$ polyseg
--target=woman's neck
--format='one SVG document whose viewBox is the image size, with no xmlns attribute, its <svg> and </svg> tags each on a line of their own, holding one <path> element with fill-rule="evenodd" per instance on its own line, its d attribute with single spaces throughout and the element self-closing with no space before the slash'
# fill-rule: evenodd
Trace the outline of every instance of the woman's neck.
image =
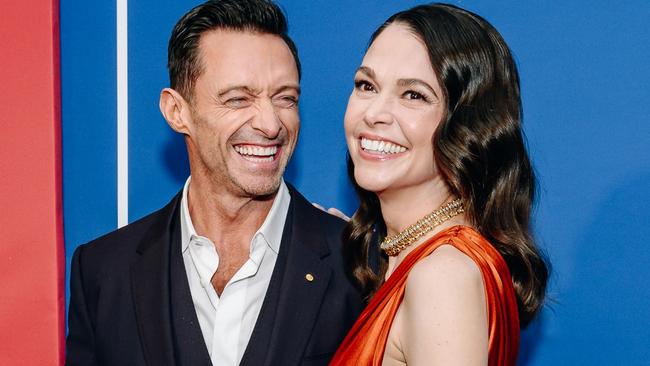
<svg viewBox="0 0 650 366">
<path fill-rule="evenodd" d="M 411 187 L 390 192 L 383 192 L 378 195 L 381 206 L 382 214 L 389 236 L 397 234 L 454 198 L 444 182 L 432 183 L 424 187 Z M 412 250 L 439 232 L 455 225 L 469 225 L 465 215 L 458 215 L 442 223 L 407 247 L 396 256 L 389 257 L 387 270 L 385 274 L 385 280 L 389 277 L 395 269 Z"/>
<path fill-rule="evenodd" d="M 435 180 L 421 185 L 408 187 L 403 187 L 393 190 L 388 190 L 378 193 L 382 214 L 387 230 L 388 236 L 396 234 L 438 208 L 446 202 L 450 200 L 451 193 L 444 182 L 440 180 Z"/>
</svg>

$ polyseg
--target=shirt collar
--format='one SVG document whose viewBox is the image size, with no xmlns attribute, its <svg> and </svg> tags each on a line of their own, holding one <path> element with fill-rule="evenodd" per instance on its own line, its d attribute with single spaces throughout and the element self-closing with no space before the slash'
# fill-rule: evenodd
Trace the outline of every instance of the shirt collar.
<svg viewBox="0 0 650 366">
<path fill-rule="evenodd" d="M 288 189 L 283 179 L 282 179 L 277 193 L 270 210 L 261 226 L 252 237 L 251 242 L 251 249 L 256 237 L 261 236 L 270 248 L 277 254 L 279 251 L 283 231 L 291 199 Z M 188 197 L 188 193 L 191 177 L 186 180 L 183 190 L 181 204 L 181 228 L 182 252 L 184 253 L 188 248 L 193 237 L 198 237 L 189 212 Z"/>
<path fill-rule="evenodd" d="M 181 230 L 182 250 L 183 254 L 188 248 L 191 240 L 193 236 L 197 236 L 196 232 L 191 219 L 189 212 L 188 200 L 188 196 L 189 184 L 191 179 L 191 175 L 186 181 L 183 190 L 181 202 Z"/>
<path fill-rule="evenodd" d="M 277 193 L 272 206 L 265 220 L 254 236 L 260 234 L 261 234 L 270 247 L 276 254 L 278 253 L 287 216 L 291 198 L 287 187 L 283 179 L 282 179 Z"/>
</svg>

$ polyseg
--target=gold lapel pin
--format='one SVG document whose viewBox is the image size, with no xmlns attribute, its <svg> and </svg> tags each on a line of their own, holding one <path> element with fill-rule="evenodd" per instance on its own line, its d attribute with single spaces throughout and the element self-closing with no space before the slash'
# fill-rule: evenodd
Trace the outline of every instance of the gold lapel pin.
<svg viewBox="0 0 650 366">
<path fill-rule="evenodd" d="M 305 275 L 305 279 L 309 282 L 312 282 L 314 280 L 314 276 L 310 273 L 308 273 Z"/>
</svg>

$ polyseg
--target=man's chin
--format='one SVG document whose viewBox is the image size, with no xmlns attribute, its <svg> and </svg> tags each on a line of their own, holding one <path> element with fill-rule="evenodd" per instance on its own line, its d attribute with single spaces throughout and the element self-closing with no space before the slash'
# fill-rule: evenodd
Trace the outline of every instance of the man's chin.
<svg viewBox="0 0 650 366">
<path fill-rule="evenodd" d="M 261 177 L 251 177 L 251 179 L 243 179 L 237 183 L 240 188 L 247 196 L 252 197 L 263 199 L 268 197 L 273 196 L 278 192 L 280 186 L 281 180 L 281 176 L 273 177 Z"/>
</svg>

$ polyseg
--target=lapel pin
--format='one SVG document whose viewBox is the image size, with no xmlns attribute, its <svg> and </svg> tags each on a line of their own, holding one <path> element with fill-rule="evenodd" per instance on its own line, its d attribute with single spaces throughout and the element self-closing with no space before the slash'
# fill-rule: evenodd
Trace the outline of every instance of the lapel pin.
<svg viewBox="0 0 650 366">
<path fill-rule="evenodd" d="M 314 280 L 314 276 L 310 273 L 308 273 L 305 275 L 305 279 L 309 282 L 312 282 Z"/>
</svg>

